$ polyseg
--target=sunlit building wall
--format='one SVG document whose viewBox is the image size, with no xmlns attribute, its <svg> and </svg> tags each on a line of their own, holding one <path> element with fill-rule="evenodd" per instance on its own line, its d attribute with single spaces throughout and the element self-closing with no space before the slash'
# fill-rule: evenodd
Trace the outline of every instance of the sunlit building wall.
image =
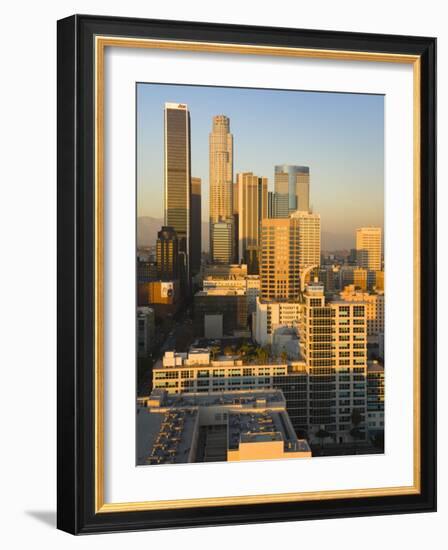
<svg viewBox="0 0 448 550">
<path fill-rule="evenodd" d="M 382 232 L 380 227 L 364 227 L 356 230 L 356 242 L 357 260 L 358 266 L 373 271 L 380 271 L 382 268 Z"/>
<path fill-rule="evenodd" d="M 309 422 L 310 438 L 318 439 L 318 432 L 323 429 L 336 444 L 352 441 L 352 428 L 358 428 L 360 440 L 365 438 L 367 365 L 367 317 L 365 304 L 340 300 L 326 302 L 323 284 L 312 284 L 307 286 L 304 296 L 304 309 L 299 332 L 302 356 L 306 364 L 309 375 Z M 358 426 L 353 426 L 353 416 L 355 409 L 360 416 L 361 421 Z"/>
<path fill-rule="evenodd" d="M 268 206 L 267 191 L 267 178 L 257 176 L 250 172 L 237 174 L 237 178 L 239 199 L 238 197 L 238 253 L 239 261 L 248 265 L 248 273 L 253 274 L 258 273 L 259 261 L 259 252 L 261 221 L 267 217 Z"/>
<path fill-rule="evenodd" d="M 216 235 L 213 231 L 215 223 L 224 222 L 233 226 L 233 211 L 234 207 L 233 200 L 233 137 L 230 131 L 230 119 L 224 115 L 218 115 L 213 117 L 212 126 L 212 130 L 209 136 L 209 167 L 210 171 L 209 176 L 210 194 L 209 198 L 210 202 L 209 208 L 210 230 L 210 250 L 212 261 L 220 261 L 220 257 L 216 255 L 214 250 Z M 233 252 L 234 238 L 233 231 L 230 236 L 230 242 L 228 246 Z"/>
</svg>

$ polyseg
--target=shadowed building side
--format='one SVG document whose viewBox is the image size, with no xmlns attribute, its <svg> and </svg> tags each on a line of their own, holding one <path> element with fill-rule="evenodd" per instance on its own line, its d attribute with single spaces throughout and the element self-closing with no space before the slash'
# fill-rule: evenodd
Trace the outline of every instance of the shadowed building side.
<svg viewBox="0 0 448 550">
<path fill-rule="evenodd" d="M 190 268 L 192 275 L 196 274 L 200 271 L 201 260 L 202 241 L 201 239 L 202 225 L 201 214 L 202 216 L 201 195 L 202 197 L 201 188 L 202 181 L 200 177 L 192 177 L 191 180 L 191 253 Z"/>
<path fill-rule="evenodd" d="M 165 123 L 165 147 L 164 170 L 164 216 L 165 226 L 171 227 L 176 231 L 179 243 L 180 269 L 180 279 L 185 291 L 189 286 L 189 264 L 191 240 L 191 219 L 191 185 L 190 162 L 190 117 L 187 105 L 174 103 L 165 103 L 164 117 Z"/>
</svg>

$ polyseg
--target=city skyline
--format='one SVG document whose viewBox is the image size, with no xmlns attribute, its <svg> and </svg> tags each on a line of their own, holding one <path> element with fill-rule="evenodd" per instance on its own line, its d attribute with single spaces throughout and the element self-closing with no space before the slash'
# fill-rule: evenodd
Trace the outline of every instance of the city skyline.
<svg viewBox="0 0 448 550">
<path fill-rule="evenodd" d="M 164 217 L 156 237 L 148 248 L 137 250 L 137 294 L 138 463 L 147 465 L 221 461 L 300 458 L 357 453 L 358 442 L 366 453 L 384 453 L 384 262 L 382 252 L 382 225 L 368 225 L 383 217 L 382 190 L 383 178 L 374 172 L 382 165 L 383 149 L 379 131 L 371 137 L 373 122 L 366 119 L 369 108 L 350 97 L 351 110 L 344 110 L 340 97 L 291 93 L 254 90 L 211 89 L 219 94 L 231 95 L 232 106 L 221 97 L 218 114 L 209 115 L 217 96 L 208 94 L 198 111 L 191 94 L 164 102 L 163 134 L 158 132 L 158 142 L 163 144 L 163 199 L 143 175 L 138 190 L 138 205 L 145 204 L 144 192 L 150 190 L 153 213 L 162 201 Z M 350 252 L 322 253 L 322 230 L 329 217 L 331 229 L 351 229 Z M 147 143 L 137 151 L 139 174 L 152 155 L 160 153 L 160 147 Z M 326 166 L 331 186 L 323 193 L 322 170 L 314 167 Z M 140 109 L 140 129 L 155 128 Z M 278 159 L 299 151 L 302 157 L 278 165 Z M 248 160 L 256 170 L 242 171 L 237 158 Z M 354 170 L 360 158 L 369 159 L 354 181 Z M 208 182 L 198 162 L 204 152 L 208 170 Z M 204 228 L 209 232 L 208 249 L 200 243 Z M 332 131 L 312 134 L 322 121 Z M 273 166 L 274 176 L 269 185 L 267 163 Z M 251 97 L 244 113 L 234 113 Z M 356 155 L 355 138 L 364 153 Z M 376 142 L 376 150 L 366 146 L 366 141 Z M 325 200 L 330 200 L 330 208 L 325 211 Z"/>
<path fill-rule="evenodd" d="M 159 138 L 163 128 L 163 108 L 166 101 L 181 102 L 187 105 L 191 118 L 191 176 L 202 179 L 202 223 L 209 220 L 209 137 L 212 127 L 213 117 L 222 114 L 229 118 L 234 144 L 234 181 L 239 173 L 251 171 L 261 177 L 267 177 L 270 192 L 274 190 L 274 169 L 277 164 L 305 165 L 310 167 L 310 206 L 322 216 L 322 249 L 351 248 L 355 246 L 353 235 L 357 227 L 373 225 L 383 227 L 383 165 L 384 102 L 382 96 L 351 94 L 166 85 L 139 84 L 137 88 L 137 133 L 138 217 L 163 218 L 163 141 Z"/>
</svg>

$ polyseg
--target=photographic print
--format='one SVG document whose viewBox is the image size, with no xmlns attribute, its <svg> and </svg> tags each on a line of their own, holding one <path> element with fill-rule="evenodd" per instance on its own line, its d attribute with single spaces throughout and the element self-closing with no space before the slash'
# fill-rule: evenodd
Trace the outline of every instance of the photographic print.
<svg viewBox="0 0 448 550">
<path fill-rule="evenodd" d="M 73 534 L 239 524 L 436 511 L 436 187 L 435 128 L 436 42 L 435 38 L 76 15 L 58 21 L 58 528 Z"/>
<path fill-rule="evenodd" d="M 136 299 L 137 465 L 149 465 L 280 459 L 310 459 L 343 455 L 384 453 L 384 331 L 385 315 L 384 214 L 384 95 L 162 84 L 136 83 L 137 201 Z"/>
</svg>

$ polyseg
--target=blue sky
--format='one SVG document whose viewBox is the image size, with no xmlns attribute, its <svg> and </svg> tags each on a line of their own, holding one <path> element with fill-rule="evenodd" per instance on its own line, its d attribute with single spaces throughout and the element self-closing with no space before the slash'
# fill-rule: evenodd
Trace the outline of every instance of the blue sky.
<svg viewBox="0 0 448 550">
<path fill-rule="evenodd" d="M 383 225 L 384 169 L 384 96 L 377 95 L 189 86 L 141 83 L 137 85 L 137 211 L 139 216 L 163 217 L 163 108 L 165 102 L 188 103 L 191 119 L 191 144 L 192 176 L 202 177 L 202 219 L 208 219 L 208 140 L 213 115 L 224 114 L 230 118 L 231 131 L 234 137 L 234 178 L 237 172 L 251 171 L 260 176 L 268 177 L 270 190 L 274 182 L 274 165 L 279 164 L 306 165 L 310 167 L 310 202 L 315 212 L 321 214 L 323 249 L 354 247 L 354 232 L 357 227 L 365 225 Z"/>
</svg>

